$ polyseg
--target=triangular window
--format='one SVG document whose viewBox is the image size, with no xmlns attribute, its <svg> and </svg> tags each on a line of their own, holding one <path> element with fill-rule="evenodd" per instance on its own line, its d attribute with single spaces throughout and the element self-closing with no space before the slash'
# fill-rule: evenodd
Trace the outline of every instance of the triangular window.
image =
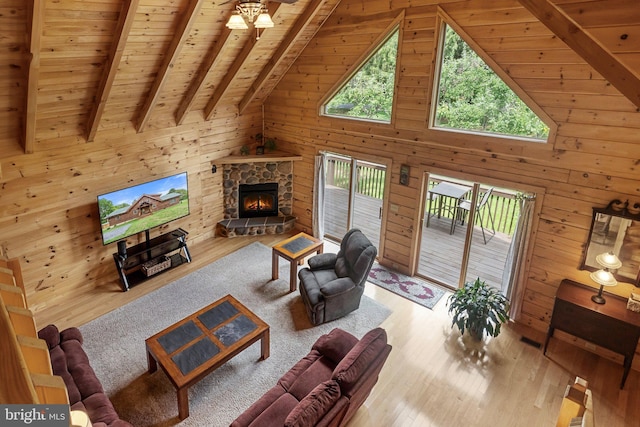
<svg viewBox="0 0 640 427">
<path fill-rule="evenodd" d="M 395 84 L 399 31 L 397 27 L 368 58 L 335 93 L 323 107 L 323 111 L 325 115 L 381 121 L 389 123 L 391 119 Z"/>
<path fill-rule="evenodd" d="M 549 134 L 549 127 L 525 103 L 450 26 L 445 25 L 441 56 L 440 75 L 438 80 L 436 109 L 433 119 L 433 127 L 438 128 L 483 133 L 497 134 L 520 138 L 546 141 Z"/>
</svg>

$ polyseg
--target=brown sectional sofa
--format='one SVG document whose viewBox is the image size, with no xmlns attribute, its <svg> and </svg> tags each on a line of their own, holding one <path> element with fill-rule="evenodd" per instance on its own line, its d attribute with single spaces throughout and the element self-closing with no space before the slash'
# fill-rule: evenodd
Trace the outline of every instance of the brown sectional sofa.
<svg viewBox="0 0 640 427">
<path fill-rule="evenodd" d="M 62 377 L 68 393 L 71 410 L 80 410 L 87 413 L 93 427 L 133 427 L 129 423 L 120 419 L 90 364 L 87 355 L 82 347 L 83 339 L 80 331 L 76 328 L 69 328 L 60 332 L 55 325 L 49 325 L 37 332 L 40 339 L 45 340 L 48 345 L 53 374 Z"/>
<path fill-rule="evenodd" d="M 309 353 L 292 367 L 276 384 L 232 423 L 231 427 L 260 427 L 283 426 L 287 427 L 332 426 L 342 426 L 347 423 L 369 395 L 392 348 L 387 342 L 386 330 L 379 328 L 371 330 L 360 340 L 347 332 L 337 328 L 316 340 Z"/>
</svg>

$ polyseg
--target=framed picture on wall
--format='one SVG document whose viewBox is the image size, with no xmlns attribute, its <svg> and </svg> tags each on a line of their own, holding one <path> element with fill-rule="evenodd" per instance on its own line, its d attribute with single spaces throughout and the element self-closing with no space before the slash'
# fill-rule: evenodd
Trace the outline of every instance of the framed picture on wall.
<svg viewBox="0 0 640 427">
<path fill-rule="evenodd" d="M 400 168 L 400 176 L 399 180 L 400 184 L 405 185 L 409 185 L 409 181 L 410 169 L 409 165 L 402 164 Z"/>
</svg>

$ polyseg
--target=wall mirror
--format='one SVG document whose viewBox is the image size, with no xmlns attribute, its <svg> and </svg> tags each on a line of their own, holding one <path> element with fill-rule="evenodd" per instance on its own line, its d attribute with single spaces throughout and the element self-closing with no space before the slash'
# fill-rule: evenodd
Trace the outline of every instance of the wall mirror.
<svg viewBox="0 0 640 427">
<path fill-rule="evenodd" d="M 585 246 L 581 268 L 583 270 L 595 271 L 601 268 L 595 260 L 597 255 L 608 252 L 612 252 L 618 256 L 623 265 L 615 272 L 616 281 L 632 283 L 636 286 L 640 286 L 640 204 L 636 203 L 633 207 L 629 207 L 628 201 L 613 200 L 606 208 L 593 208 L 593 214 L 590 232 Z"/>
</svg>

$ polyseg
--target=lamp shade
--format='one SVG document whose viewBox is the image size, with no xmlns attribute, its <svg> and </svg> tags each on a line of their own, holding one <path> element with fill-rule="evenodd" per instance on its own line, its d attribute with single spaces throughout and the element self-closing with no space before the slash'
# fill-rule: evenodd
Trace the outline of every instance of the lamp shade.
<svg viewBox="0 0 640 427">
<path fill-rule="evenodd" d="M 606 270 L 600 270 L 591 273 L 590 276 L 593 281 L 602 286 L 616 286 L 617 282 L 612 273 Z"/>
<path fill-rule="evenodd" d="M 265 11 L 261 13 L 260 13 L 254 23 L 254 27 L 257 28 L 270 28 L 274 27 L 274 24 L 271 18 L 268 13 Z"/>
<path fill-rule="evenodd" d="M 622 264 L 618 257 L 611 252 L 601 254 L 596 257 L 596 262 L 604 268 L 607 269 L 616 269 L 621 268 Z"/>
<path fill-rule="evenodd" d="M 239 13 L 235 13 L 230 16 L 229 20 L 226 25 L 229 29 L 248 29 L 248 26 L 243 17 L 238 14 Z"/>
</svg>

